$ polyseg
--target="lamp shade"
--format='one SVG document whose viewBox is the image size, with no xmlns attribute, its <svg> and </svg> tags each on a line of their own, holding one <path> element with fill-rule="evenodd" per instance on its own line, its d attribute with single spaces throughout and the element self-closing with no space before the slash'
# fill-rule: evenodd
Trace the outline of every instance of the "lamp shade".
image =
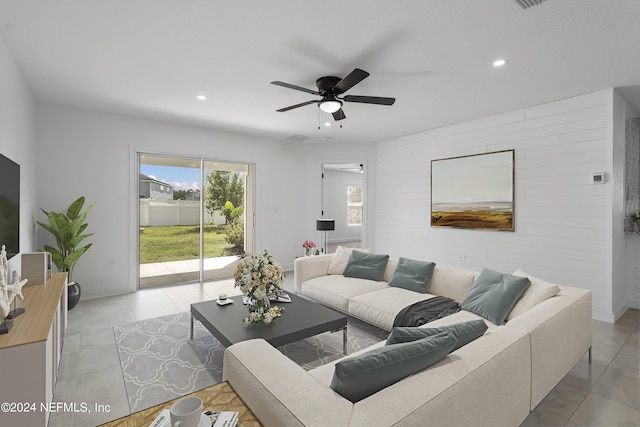
<svg viewBox="0 0 640 427">
<path fill-rule="evenodd" d="M 335 230 L 335 220 L 333 219 L 317 219 L 316 222 L 316 230 L 319 231 L 331 231 Z"/>
</svg>

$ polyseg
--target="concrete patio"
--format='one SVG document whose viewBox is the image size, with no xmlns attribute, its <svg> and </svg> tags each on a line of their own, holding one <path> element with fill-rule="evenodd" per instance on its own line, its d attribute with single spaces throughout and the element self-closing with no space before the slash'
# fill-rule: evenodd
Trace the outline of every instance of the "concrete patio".
<svg viewBox="0 0 640 427">
<path fill-rule="evenodd" d="M 191 259 L 193 260 L 176 261 L 156 263 L 140 264 L 140 289 L 145 288 L 170 285 L 182 283 L 199 281 L 199 259 Z M 237 264 L 238 256 L 222 256 L 224 257 L 204 258 L 205 281 L 228 278 L 232 277 Z"/>
</svg>

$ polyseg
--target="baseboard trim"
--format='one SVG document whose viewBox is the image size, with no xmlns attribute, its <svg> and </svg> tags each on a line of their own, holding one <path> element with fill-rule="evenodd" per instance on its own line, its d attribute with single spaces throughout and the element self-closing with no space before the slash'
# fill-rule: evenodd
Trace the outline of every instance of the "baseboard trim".
<svg viewBox="0 0 640 427">
<path fill-rule="evenodd" d="M 123 284 L 116 286 L 111 286 L 105 289 L 87 289 L 81 286 L 81 300 L 90 299 L 94 299 L 99 298 L 119 295 L 131 293 L 132 291 L 128 284 Z"/>
</svg>

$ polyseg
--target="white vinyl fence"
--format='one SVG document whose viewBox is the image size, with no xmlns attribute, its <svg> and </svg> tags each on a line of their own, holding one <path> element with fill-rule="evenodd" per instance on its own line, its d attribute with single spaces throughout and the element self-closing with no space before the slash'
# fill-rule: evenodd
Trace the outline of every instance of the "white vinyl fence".
<svg viewBox="0 0 640 427">
<path fill-rule="evenodd" d="M 200 217 L 200 201 L 166 200 L 140 199 L 140 226 L 160 226 L 183 225 L 198 225 Z M 212 216 L 205 209 L 205 225 L 213 218 L 217 224 L 225 224 L 225 217 L 217 213 Z"/>
</svg>

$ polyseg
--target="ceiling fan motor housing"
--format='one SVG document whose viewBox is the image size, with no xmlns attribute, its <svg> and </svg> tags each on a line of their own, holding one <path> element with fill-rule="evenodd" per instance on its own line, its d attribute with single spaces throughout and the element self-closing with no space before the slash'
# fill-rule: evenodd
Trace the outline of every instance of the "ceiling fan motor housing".
<svg viewBox="0 0 640 427">
<path fill-rule="evenodd" d="M 332 91 L 335 85 L 342 80 L 341 78 L 332 76 L 325 76 L 317 79 L 316 84 L 318 88 L 320 93 L 323 95 Z"/>
</svg>

